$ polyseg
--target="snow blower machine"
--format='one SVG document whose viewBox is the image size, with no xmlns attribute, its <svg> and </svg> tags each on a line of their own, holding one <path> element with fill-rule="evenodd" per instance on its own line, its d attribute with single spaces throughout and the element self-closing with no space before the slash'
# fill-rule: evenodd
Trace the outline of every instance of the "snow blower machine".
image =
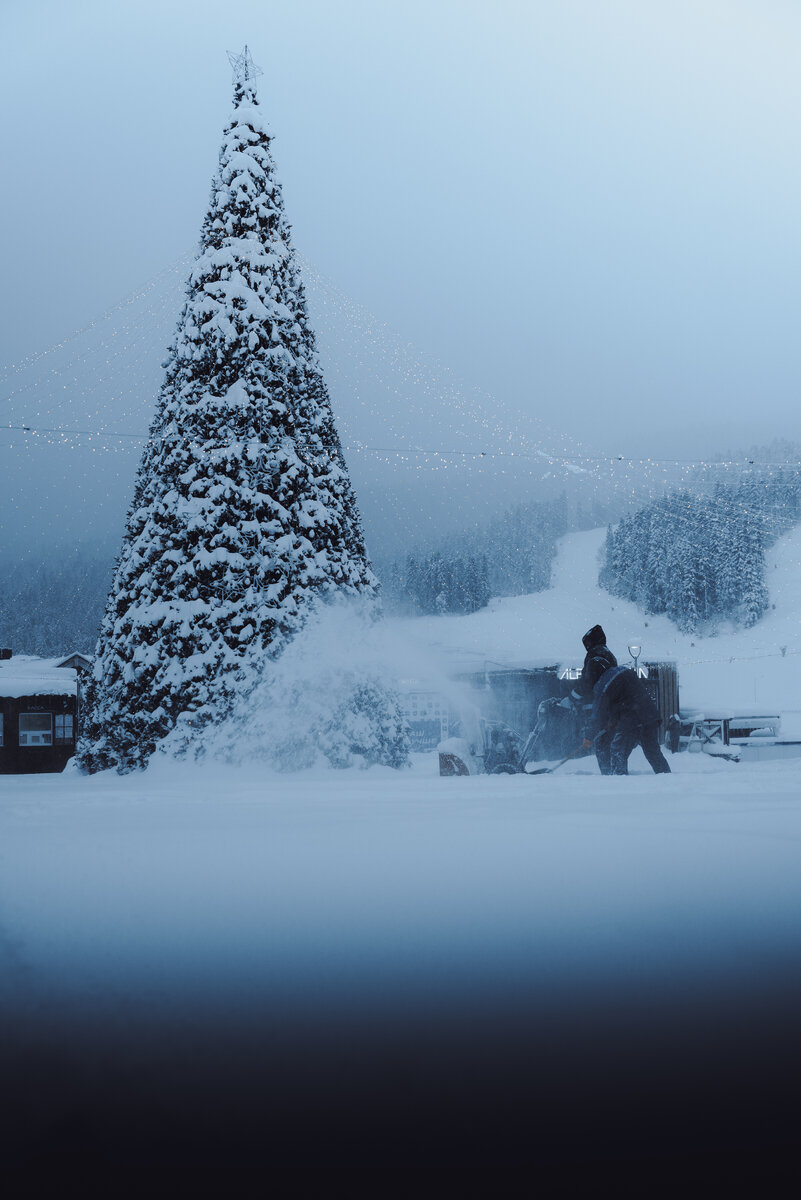
<svg viewBox="0 0 801 1200">
<path fill-rule="evenodd" d="M 537 774 L 548 773 L 572 758 L 589 752 L 581 748 L 587 713 L 569 695 L 561 699 L 551 697 L 543 700 L 538 704 L 536 725 L 525 739 L 507 724 L 479 717 L 471 737 L 452 737 L 438 744 L 440 776 L 462 776 L 478 774 Z M 556 766 L 534 767 L 543 761 L 556 762 Z"/>
</svg>

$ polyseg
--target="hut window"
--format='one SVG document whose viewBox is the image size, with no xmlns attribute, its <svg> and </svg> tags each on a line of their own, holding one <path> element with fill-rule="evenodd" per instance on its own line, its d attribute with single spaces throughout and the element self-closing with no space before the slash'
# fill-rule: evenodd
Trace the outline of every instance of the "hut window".
<svg viewBox="0 0 801 1200">
<path fill-rule="evenodd" d="M 55 740 L 56 744 L 73 741 L 73 718 L 72 714 L 55 714 Z"/>
<path fill-rule="evenodd" d="M 19 746 L 47 746 L 52 745 L 52 713 L 40 713 L 26 714 L 22 713 L 19 718 Z"/>
</svg>

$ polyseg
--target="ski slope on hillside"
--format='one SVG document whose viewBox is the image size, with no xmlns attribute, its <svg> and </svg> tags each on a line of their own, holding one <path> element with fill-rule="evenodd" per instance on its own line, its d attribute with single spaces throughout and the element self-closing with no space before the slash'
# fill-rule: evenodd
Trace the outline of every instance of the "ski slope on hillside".
<svg viewBox="0 0 801 1200">
<path fill-rule="evenodd" d="M 708 638 L 684 635 L 664 616 L 646 616 L 630 602 L 612 597 L 598 586 L 599 557 L 606 533 L 603 529 L 568 535 L 560 540 L 551 588 L 540 593 L 492 600 L 487 608 L 468 616 L 427 617 L 403 622 L 405 635 L 438 657 L 446 673 L 452 663 L 470 659 L 509 663 L 544 660 L 580 667 L 583 657 L 581 636 L 592 624 L 601 623 L 619 660 L 627 660 L 627 645 L 633 638 L 642 644 L 642 661 L 670 659 L 678 664 L 681 707 L 749 709 L 782 714 L 782 734 L 801 736 L 801 526 L 781 538 L 767 554 L 767 578 L 772 608 L 753 629 L 727 630 Z"/>
</svg>

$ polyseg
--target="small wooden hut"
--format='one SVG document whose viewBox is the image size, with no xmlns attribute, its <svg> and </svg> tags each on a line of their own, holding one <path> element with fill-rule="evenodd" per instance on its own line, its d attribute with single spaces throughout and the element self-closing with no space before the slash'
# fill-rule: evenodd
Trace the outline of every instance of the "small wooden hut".
<svg viewBox="0 0 801 1200">
<path fill-rule="evenodd" d="M 91 667 L 91 661 L 84 655 L 71 655 L 66 658 L 44 659 L 28 656 L 13 656 L 10 650 L 1 650 L 0 655 L 0 774 L 60 772 L 74 754 L 77 731 L 79 691 L 79 673 Z"/>
</svg>

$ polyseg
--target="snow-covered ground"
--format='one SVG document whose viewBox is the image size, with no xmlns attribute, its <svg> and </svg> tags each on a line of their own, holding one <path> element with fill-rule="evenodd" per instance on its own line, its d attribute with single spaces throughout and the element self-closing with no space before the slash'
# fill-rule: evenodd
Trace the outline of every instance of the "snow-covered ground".
<svg viewBox="0 0 801 1200">
<path fill-rule="evenodd" d="M 409 771 L 312 771 L 280 776 L 256 767 L 156 761 L 146 773 L 84 777 L 76 773 L 0 778 L 0 997 L 6 1018 L 33 1057 L 42 1050 L 36 1022 L 42 1014 L 113 1011 L 117 1029 L 131 1027 L 144 1008 L 183 1022 L 198 1005 L 306 1013 L 311 1020 L 338 1009 L 374 1013 L 401 1004 L 405 1013 L 423 1010 L 438 996 L 461 1012 L 467 996 L 538 999 L 568 993 L 588 1017 L 604 997 L 618 1008 L 645 991 L 680 1003 L 711 987 L 726 1004 L 750 984 L 765 981 L 771 996 L 791 996 L 801 952 L 801 759 L 739 765 L 689 753 L 672 757 L 673 775 L 654 777 L 637 750 L 627 778 L 601 778 L 588 758 L 552 775 L 439 779 L 435 754 L 418 756 Z M 751 703 L 780 709 L 787 725 L 801 709 L 799 603 L 800 530 L 779 543 L 769 572 L 775 608 L 757 629 L 701 642 L 679 636 L 665 620 L 643 617 L 599 592 L 593 580 L 599 533 L 566 538 L 550 593 L 500 601 L 473 617 L 394 623 L 393 638 L 409 638 L 409 661 L 448 650 L 511 661 L 552 656 L 577 663 L 581 632 L 601 620 L 616 650 L 638 633 L 647 658 L 675 657 L 679 664 L 683 703 Z M 38 1145 L 29 1122 L 24 1137 L 33 1156 Z M 47 1118 L 62 1119 L 65 1100 Z"/>
<path fill-rule="evenodd" d="M 142 1165 L 433 1165 L 586 1162 L 646 1154 L 671 1157 L 723 1147 L 727 1166 L 769 1145 L 771 1162 L 793 1135 L 795 1103 L 785 1092 L 798 1076 L 797 1013 L 801 995 L 801 761 L 745 766 L 684 753 L 670 776 L 599 777 L 587 762 L 562 775 L 439 779 L 434 755 L 419 756 L 410 771 L 312 772 L 277 778 L 256 769 L 159 763 L 144 774 L 5 778 L 0 809 L 0 1015 L 4 1026 L 2 1128 L 11 1162 L 71 1161 Z"/>
<path fill-rule="evenodd" d="M 554 776 L 439 779 L 434 755 L 419 756 L 408 773 L 383 769 L 276 776 L 245 768 L 187 766 L 163 761 L 143 774 L 4 778 L 0 828 L 4 935 L 2 985 L 64 990 L 65 996 L 106 987 L 180 997 L 186 989 L 271 980 L 271 987 L 301 995 L 310 971 L 330 989 L 348 988 L 356 970 L 362 987 L 392 978 L 448 981 L 455 973 L 529 970 L 539 973 L 674 970 L 677 962 L 702 971 L 766 952 L 785 938 L 800 940 L 801 761 L 745 765 L 685 754 L 673 757 L 674 775 L 655 778 L 640 761 L 641 773 L 622 779 L 600 777 L 590 759 Z"/>
</svg>

